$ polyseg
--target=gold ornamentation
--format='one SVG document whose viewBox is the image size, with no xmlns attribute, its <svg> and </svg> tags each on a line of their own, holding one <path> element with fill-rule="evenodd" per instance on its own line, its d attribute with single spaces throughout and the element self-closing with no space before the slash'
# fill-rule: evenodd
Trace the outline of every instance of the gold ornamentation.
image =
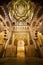
<svg viewBox="0 0 43 65">
<path fill-rule="evenodd" d="M 30 2 L 31 1 L 27 2 L 24 0 L 20 0 L 16 1 L 17 2 L 13 1 L 12 6 L 11 8 L 10 6 L 9 14 L 11 15 L 9 15 L 11 18 L 13 22 L 14 19 L 21 20 L 26 20 L 27 18 L 31 18 L 28 20 L 31 20 L 33 16 L 34 12 L 33 14 L 34 9 L 32 5 L 34 5 Z"/>
</svg>

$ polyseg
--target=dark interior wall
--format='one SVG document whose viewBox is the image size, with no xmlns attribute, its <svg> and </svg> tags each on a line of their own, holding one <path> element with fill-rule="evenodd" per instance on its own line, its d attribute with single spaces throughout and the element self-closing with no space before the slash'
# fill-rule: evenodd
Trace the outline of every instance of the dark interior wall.
<svg viewBox="0 0 43 65">
<path fill-rule="evenodd" d="M 3 5 L 5 3 L 6 4 L 12 0 L 0 0 L 0 5 Z M 43 6 L 43 0 L 30 0 L 36 3 L 41 3 L 39 4 Z M 29 0 L 25 0 L 27 1 Z M 15 0 L 15 1 L 16 1 L 17 0 Z"/>
<path fill-rule="evenodd" d="M 43 0 L 30 0 L 36 3 L 40 3 L 42 5 L 43 4 Z"/>
<path fill-rule="evenodd" d="M 6 4 L 12 0 L 0 0 L 0 5 Z"/>
</svg>

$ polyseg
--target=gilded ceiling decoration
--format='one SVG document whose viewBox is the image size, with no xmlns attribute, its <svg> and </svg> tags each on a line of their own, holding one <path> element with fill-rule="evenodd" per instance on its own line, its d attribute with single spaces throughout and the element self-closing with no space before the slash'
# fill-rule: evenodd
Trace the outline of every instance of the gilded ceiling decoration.
<svg viewBox="0 0 43 65">
<path fill-rule="evenodd" d="M 30 21 L 32 19 L 34 12 L 34 3 L 33 5 L 30 1 L 28 2 L 24 1 L 26 0 L 18 0 L 17 2 L 13 1 L 12 3 L 12 7 L 10 7 L 9 11 L 9 15 L 11 18 L 12 19 L 17 18 L 15 19 L 19 20 L 26 20 L 28 18 Z M 14 20 L 12 20 L 12 21 L 13 21 Z"/>
</svg>

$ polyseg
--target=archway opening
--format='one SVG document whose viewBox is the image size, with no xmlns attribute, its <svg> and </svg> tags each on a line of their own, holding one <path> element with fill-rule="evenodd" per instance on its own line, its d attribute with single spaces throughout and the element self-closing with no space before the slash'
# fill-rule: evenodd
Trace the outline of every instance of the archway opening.
<svg viewBox="0 0 43 65">
<path fill-rule="evenodd" d="M 17 57 L 25 57 L 25 45 L 24 47 L 25 43 L 23 40 L 19 40 L 17 44 Z"/>
<path fill-rule="evenodd" d="M 28 43 L 27 39 L 15 39 L 14 43 L 16 46 L 16 56 L 19 57 L 25 57 L 26 55 L 26 47 L 28 44 Z"/>
</svg>

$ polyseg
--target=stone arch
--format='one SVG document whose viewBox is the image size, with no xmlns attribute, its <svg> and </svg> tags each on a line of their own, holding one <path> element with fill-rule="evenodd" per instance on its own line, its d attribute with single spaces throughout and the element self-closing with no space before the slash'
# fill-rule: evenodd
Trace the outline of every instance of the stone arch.
<svg viewBox="0 0 43 65">
<path fill-rule="evenodd" d="M 25 38 L 16 38 L 14 41 L 14 45 L 18 45 L 17 44 L 19 40 L 23 40 L 26 46 L 27 44 L 28 46 L 28 40 Z"/>
<path fill-rule="evenodd" d="M 26 48 L 28 44 L 28 40 L 26 38 L 15 38 L 15 40 L 14 40 L 14 44 L 16 46 L 16 54 L 18 56 L 18 44 L 20 44 L 20 46 L 19 46 L 20 49 L 22 47 L 22 51 L 24 51 L 23 53 L 24 53 L 24 58 L 26 56 L 26 51 L 27 51 Z M 22 43 L 21 45 L 20 43 Z M 22 55 L 22 54 L 19 54 Z M 21 42 L 20 42 L 21 41 Z M 23 45 L 23 46 L 22 46 Z M 20 52 L 21 53 L 21 52 Z"/>
</svg>

